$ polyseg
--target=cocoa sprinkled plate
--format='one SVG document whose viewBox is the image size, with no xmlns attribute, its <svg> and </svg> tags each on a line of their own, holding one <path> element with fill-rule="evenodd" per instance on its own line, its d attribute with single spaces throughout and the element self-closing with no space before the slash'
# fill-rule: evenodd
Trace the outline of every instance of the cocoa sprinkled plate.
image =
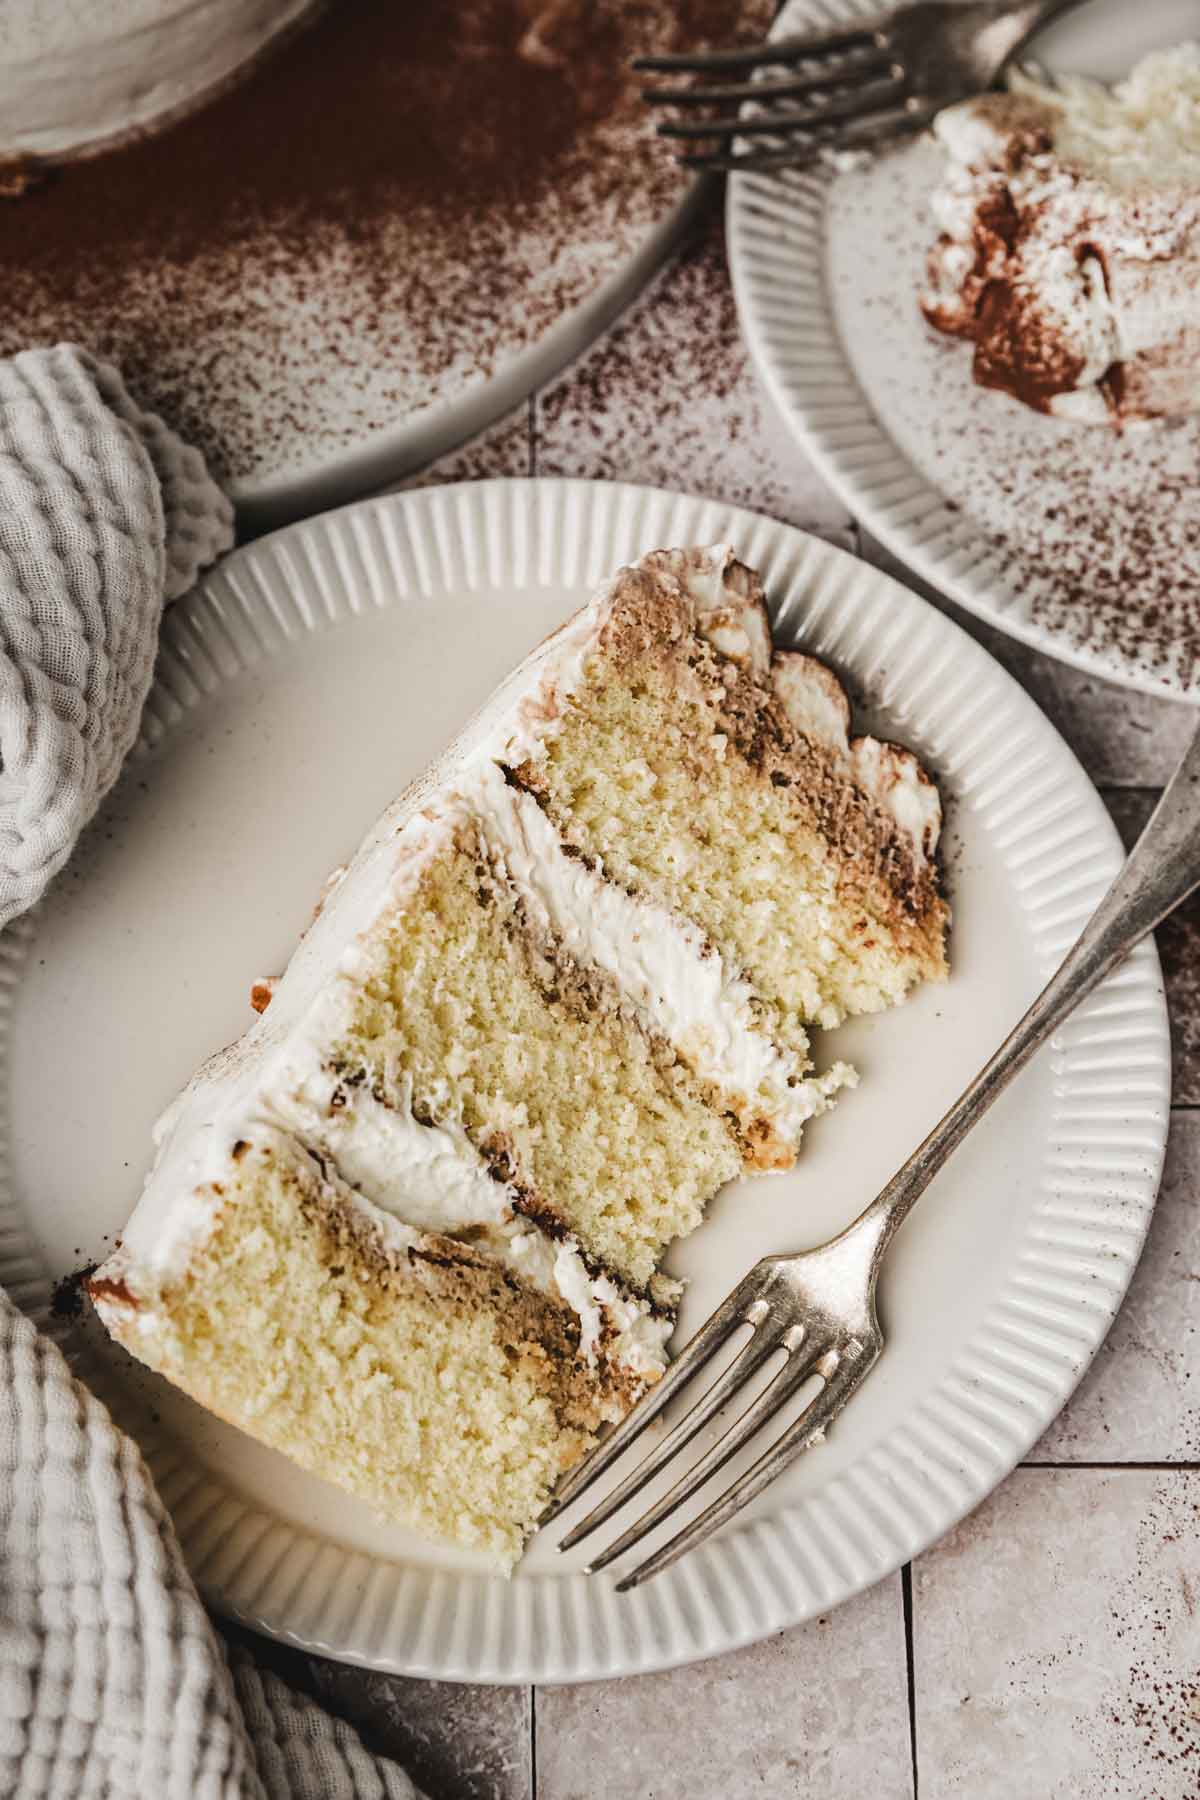
<svg viewBox="0 0 1200 1800">
<path fill-rule="evenodd" d="M 73 340 L 118 363 L 136 395 L 202 448 L 254 530 L 339 502 L 407 474 L 502 416 L 589 345 L 668 253 L 694 209 L 696 190 L 654 146 L 652 123 L 627 64 L 635 51 L 761 35 L 771 0 L 595 1 L 586 5 L 520 0 L 444 0 L 440 6 L 336 0 L 236 85 L 193 114 L 145 138 L 59 169 L 0 207 L 0 354 L 40 341 Z"/>
<path fill-rule="evenodd" d="M 113 795 L 38 915 L 0 935 L 0 1281 L 41 1317 L 55 1281 L 104 1254 L 126 1219 L 150 1157 L 152 1121 L 204 1057 L 245 1029 L 250 981 L 285 962 L 325 875 L 510 667 L 618 566 L 657 545 L 727 541 L 763 574 L 778 640 L 824 656 L 850 686 L 859 724 L 911 745 L 938 778 L 947 804 L 946 866 L 955 915 L 951 981 L 823 1038 L 818 1055 L 850 1057 L 862 1084 L 810 1131 L 794 1171 L 729 1185 L 670 1263 L 687 1282 L 680 1342 L 760 1254 L 824 1241 L 885 1182 L 1058 963 L 1120 862 L 1117 834 L 1085 774 L 1031 699 L 951 621 L 877 570 L 802 532 L 713 502 L 614 483 L 486 482 L 388 497 L 298 525 L 237 552 L 169 613 L 139 746 Z M 544 1533 L 508 1583 L 471 1555 L 424 1542 L 209 1415 L 108 1344 L 70 1327 L 84 1368 L 143 1446 L 195 1574 L 215 1605 L 275 1636 L 376 1668 L 466 1681 L 566 1681 L 636 1673 L 717 1653 L 820 1613 L 896 1568 L 976 1506 L 1046 1427 L 1100 1343 L 1124 1295 L 1154 1203 L 1169 1116 L 1169 1046 L 1157 954 L 1145 943 L 1008 1091 L 934 1185 L 889 1255 L 880 1296 L 890 1344 L 878 1370 L 821 1448 L 799 1461 L 730 1528 L 645 1588 L 623 1598 Z"/>
<path fill-rule="evenodd" d="M 939 151 L 927 138 L 851 171 L 737 177 L 729 187 L 729 243 L 738 310 L 757 368 L 798 439 L 861 522 L 916 573 L 1011 635 L 1103 677 L 1148 691 L 1200 698 L 1200 421 L 1116 432 L 1052 419 L 973 382 L 970 349 L 931 330 L 916 304 L 933 235 L 929 199 L 942 165 Z M 1195 35 L 1195 9 L 1181 0 L 1149 0 L 1135 8 L 1119 0 L 1097 0 L 1033 42 L 1029 51 L 1049 67 L 1117 79 L 1144 51 Z M 776 30 L 876 12 L 876 0 L 790 0 Z"/>
</svg>

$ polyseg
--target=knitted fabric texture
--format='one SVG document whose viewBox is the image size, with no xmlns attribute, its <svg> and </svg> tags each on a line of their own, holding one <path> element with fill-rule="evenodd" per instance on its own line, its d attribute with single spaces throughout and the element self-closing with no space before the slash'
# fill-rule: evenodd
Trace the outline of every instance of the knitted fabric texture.
<svg viewBox="0 0 1200 1800">
<path fill-rule="evenodd" d="M 14 1800 L 414 1800 L 415 1789 L 400 1769 L 369 1754 L 354 1732 L 238 1654 L 232 1674 L 187 1572 L 170 1523 L 135 1444 L 117 1429 L 103 1405 L 73 1378 L 61 1352 L 0 1292 L 0 1794 Z M 117 373 L 70 346 L 0 361 L 0 924 L 36 901 L 116 776 L 134 739 L 151 677 L 161 612 L 232 539 L 232 511 L 196 452 L 132 403 Z"/>
<path fill-rule="evenodd" d="M 117 372 L 70 345 L 0 361 L 0 926 L 38 900 L 115 779 L 134 738 L 152 676 L 161 607 L 190 588 L 201 568 L 232 545 L 233 508 L 209 476 L 200 454 L 131 400 Z"/>
</svg>

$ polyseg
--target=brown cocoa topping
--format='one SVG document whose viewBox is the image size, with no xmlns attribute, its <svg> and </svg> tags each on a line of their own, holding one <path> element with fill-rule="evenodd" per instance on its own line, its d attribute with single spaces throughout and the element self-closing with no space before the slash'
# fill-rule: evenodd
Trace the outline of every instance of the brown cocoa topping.
<svg viewBox="0 0 1200 1800">
<path fill-rule="evenodd" d="M 57 1319 L 79 1318 L 83 1310 L 83 1294 L 100 1264 L 91 1262 L 59 1279 L 54 1285 L 50 1305 L 51 1315 Z"/>
</svg>

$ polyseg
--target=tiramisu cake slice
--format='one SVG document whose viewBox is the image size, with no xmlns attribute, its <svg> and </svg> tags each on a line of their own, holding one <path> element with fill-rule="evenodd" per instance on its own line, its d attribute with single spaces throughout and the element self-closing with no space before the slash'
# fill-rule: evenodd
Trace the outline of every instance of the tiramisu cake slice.
<svg viewBox="0 0 1200 1800">
<path fill-rule="evenodd" d="M 941 112 L 933 128 L 948 157 L 945 175 L 931 202 L 941 234 L 931 253 L 923 311 L 936 328 L 974 341 L 974 377 L 1044 411 L 1086 422 L 1152 419 L 1200 411 L 1200 47 L 1193 44 L 1148 56 L 1113 90 L 1080 78 L 1065 78 L 1054 88 L 1014 73 L 1010 92 L 977 97 Z"/>
<path fill-rule="evenodd" d="M 775 649 L 758 579 L 723 547 L 654 553 L 626 570 L 513 674 L 440 762 L 384 815 L 332 889 L 253 1028 L 201 1071 L 162 1122 L 157 1160 L 119 1248 L 91 1281 L 92 1298 L 114 1337 L 213 1410 L 395 1518 L 511 1565 L 558 1478 L 662 1371 L 677 1289 L 658 1270 L 666 1246 L 699 1223 L 706 1201 L 735 1174 L 789 1166 L 805 1125 L 851 1075 L 841 1064 L 814 1073 L 806 1027 L 898 1002 L 916 981 L 943 976 L 946 915 L 933 861 L 941 814 L 936 792 L 910 753 L 871 739 L 849 739 L 847 699 L 831 673 L 805 656 Z"/>
</svg>

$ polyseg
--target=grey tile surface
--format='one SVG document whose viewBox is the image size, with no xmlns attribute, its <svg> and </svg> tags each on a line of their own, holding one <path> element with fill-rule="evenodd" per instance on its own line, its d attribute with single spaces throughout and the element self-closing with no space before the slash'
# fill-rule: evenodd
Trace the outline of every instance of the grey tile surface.
<svg viewBox="0 0 1200 1800">
<path fill-rule="evenodd" d="M 895 1576 L 829 1615 L 743 1651 L 673 1672 L 586 1686 L 539 1689 L 536 1700 L 537 1792 L 541 1800 L 749 1800 L 792 1800 L 796 1796 L 870 1796 L 872 1800 L 912 1800 L 912 1777 L 900 1578 Z"/>
<path fill-rule="evenodd" d="M 916 1736 L 922 1800 L 1193 1800 L 1200 1791 L 1200 1471 L 1018 1470 L 974 1515 L 914 1566 Z"/>
<path fill-rule="evenodd" d="M 1200 894 L 1196 894 L 1163 924 L 1156 936 L 1163 967 L 1171 1024 L 1173 1067 L 1173 1101 L 1178 1106 L 1200 1106 Z M 1146 822 L 1157 798 L 1155 789 L 1106 793 L 1105 797 L 1126 845 L 1131 845 Z"/>
<path fill-rule="evenodd" d="M 797 451 L 754 376 L 740 334 L 725 267 L 721 219 L 714 214 L 696 240 L 588 355 L 537 397 L 536 470 L 541 475 L 574 475 L 651 483 L 749 506 L 848 543 L 851 523 L 847 511 Z"/>
<path fill-rule="evenodd" d="M 1164 1181 L 1139 1267 L 1119 1316 L 1075 1395 L 1030 1455 L 1032 1459 L 1067 1461 L 1200 1461 L 1200 1213 L 1200 1113 L 1177 1111 L 1173 1116 Z"/>
</svg>

